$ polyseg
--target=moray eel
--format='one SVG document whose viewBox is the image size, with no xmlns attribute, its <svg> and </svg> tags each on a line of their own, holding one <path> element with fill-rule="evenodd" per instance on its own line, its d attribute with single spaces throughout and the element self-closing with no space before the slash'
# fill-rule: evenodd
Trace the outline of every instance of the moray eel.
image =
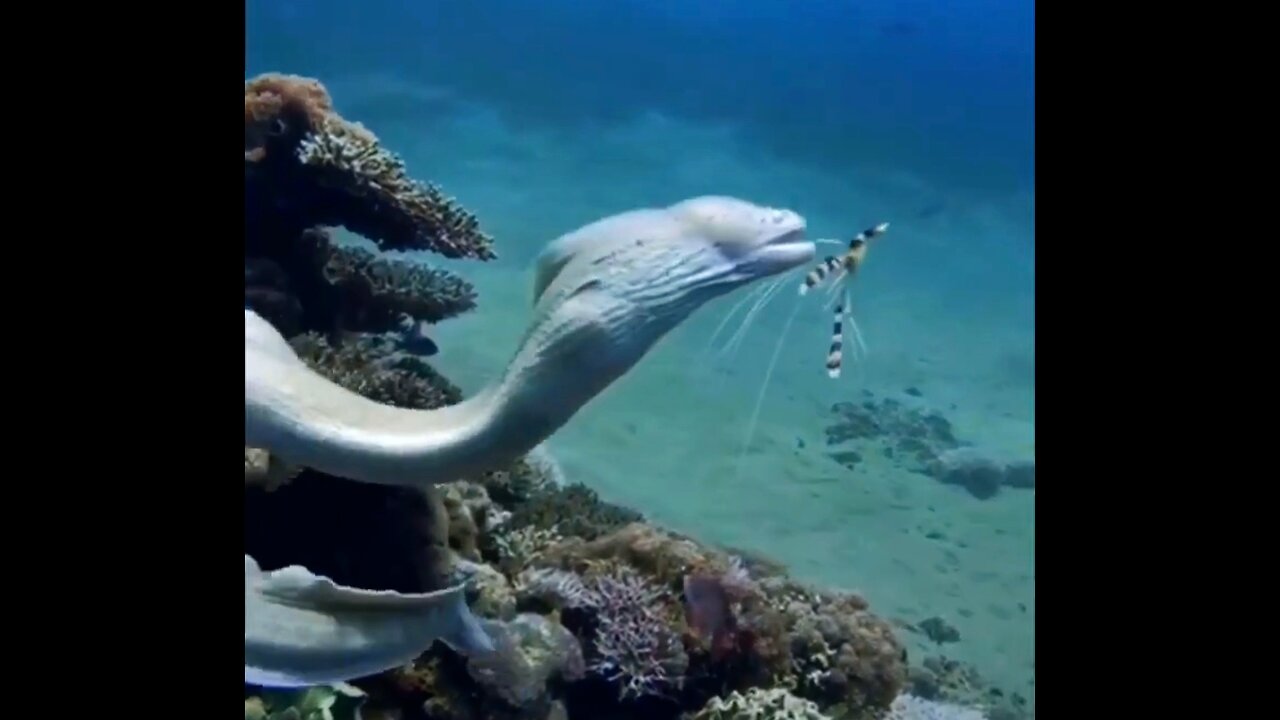
<svg viewBox="0 0 1280 720">
<path fill-rule="evenodd" d="M 245 684 L 269 687 L 303 687 L 340 682 L 371 675 L 410 663 L 438 639 L 464 654 L 490 653 L 495 647 L 467 606 L 462 585 L 431 593 L 404 594 L 393 591 L 371 591 L 341 586 L 296 565 L 265 573 L 249 555 L 245 556 Z"/>
<path fill-rule="evenodd" d="M 690 199 L 667 207 L 632 210 L 599 220 L 552 241 L 536 261 L 532 317 L 504 373 L 481 392 L 453 406 L 432 410 L 401 409 L 369 400 L 322 377 L 300 360 L 279 332 L 252 310 L 245 309 L 245 446 L 264 449 L 287 466 L 307 466 L 330 475 L 363 482 L 417 487 L 445 482 L 508 466 L 563 426 L 581 408 L 640 361 L 658 341 L 708 301 L 757 280 L 783 273 L 814 260 L 815 246 L 805 238 L 805 219 L 791 210 L 763 207 L 735 198 L 710 196 Z"/>
</svg>

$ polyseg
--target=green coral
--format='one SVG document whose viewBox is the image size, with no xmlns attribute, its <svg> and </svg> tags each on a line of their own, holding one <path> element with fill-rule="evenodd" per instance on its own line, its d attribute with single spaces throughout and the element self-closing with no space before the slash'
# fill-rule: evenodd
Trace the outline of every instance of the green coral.
<svg viewBox="0 0 1280 720">
<path fill-rule="evenodd" d="M 796 697 L 782 687 L 767 690 L 752 688 L 744 694 L 735 691 L 726 698 L 713 697 L 691 720 L 832 720 L 829 716 L 822 714 L 816 703 Z"/>
<path fill-rule="evenodd" d="M 342 684 L 307 688 L 297 691 L 286 691 L 264 690 L 261 695 L 245 699 L 245 720 L 361 720 L 360 708 L 366 699 L 364 692 L 350 685 Z"/>
</svg>

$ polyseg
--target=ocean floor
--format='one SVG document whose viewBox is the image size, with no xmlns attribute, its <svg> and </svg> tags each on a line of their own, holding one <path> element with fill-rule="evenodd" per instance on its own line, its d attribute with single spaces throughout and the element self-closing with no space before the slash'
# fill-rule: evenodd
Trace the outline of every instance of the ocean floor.
<svg viewBox="0 0 1280 720">
<path fill-rule="evenodd" d="M 495 376 L 509 358 L 528 317 L 531 295 L 528 266 L 542 245 L 564 232 L 611 213 L 701 194 L 729 194 L 797 210 L 808 217 L 811 237 L 843 237 L 883 220 L 893 225 L 873 249 L 855 289 L 855 312 L 871 354 L 833 382 L 822 369 L 832 323 L 821 293 L 801 299 L 787 286 L 761 314 L 735 352 L 721 352 L 741 319 L 732 320 L 713 347 L 707 341 L 740 294 L 709 305 L 548 443 L 569 477 L 664 524 L 706 540 L 757 551 L 788 564 L 801 579 L 862 592 L 882 615 L 913 623 L 938 615 L 960 631 L 960 641 L 939 647 L 919 633 L 902 633 L 914 658 L 941 654 L 974 664 L 988 682 L 1033 698 L 1035 597 L 1034 490 L 1007 488 L 987 501 L 871 454 L 852 471 L 829 457 L 824 434 L 836 402 L 891 398 L 945 415 L 960 438 L 1005 457 L 1034 460 L 1033 202 L 1029 192 L 1005 197 L 973 197 L 929 187 L 916 177 L 882 168 L 853 168 L 837 174 L 760 155 L 738 140 L 732 128 L 693 126 L 656 114 L 622 125 L 561 134 L 519 129 L 488 111 L 419 87 L 412 94 L 369 78 L 325 78 L 341 113 L 370 126 L 406 159 L 411 174 L 439 183 L 481 218 L 503 257 L 494 263 L 447 263 L 476 284 L 480 309 L 438 328 L 439 368 L 470 393 Z M 756 400 L 779 337 L 791 320 L 749 444 L 745 444 Z"/>
</svg>

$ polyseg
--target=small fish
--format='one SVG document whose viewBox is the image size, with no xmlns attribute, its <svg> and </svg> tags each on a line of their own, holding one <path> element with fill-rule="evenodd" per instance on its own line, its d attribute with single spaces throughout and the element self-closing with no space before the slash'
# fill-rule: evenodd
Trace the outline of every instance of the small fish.
<svg viewBox="0 0 1280 720">
<path fill-rule="evenodd" d="M 419 356 L 428 357 L 436 355 L 439 350 L 438 345 L 426 334 L 434 328 L 434 324 L 421 320 L 417 320 L 406 314 L 401 316 L 399 324 L 400 336 L 400 347 L 406 352 Z"/>
<path fill-rule="evenodd" d="M 295 688 L 344 682 L 375 674 L 408 664 L 439 639 L 463 655 L 474 656 L 495 652 L 495 644 L 466 605 L 464 584 L 431 593 L 405 594 L 392 591 L 373 591 L 341 586 L 298 565 L 264 573 L 253 558 L 245 554 L 245 683 L 261 687 Z"/>
<path fill-rule="evenodd" d="M 712 659 L 718 661 L 732 652 L 736 645 L 736 620 L 733 615 L 728 595 L 721 580 L 715 577 L 703 575 L 686 575 L 683 583 L 687 622 L 698 638 L 709 646 Z"/>
</svg>

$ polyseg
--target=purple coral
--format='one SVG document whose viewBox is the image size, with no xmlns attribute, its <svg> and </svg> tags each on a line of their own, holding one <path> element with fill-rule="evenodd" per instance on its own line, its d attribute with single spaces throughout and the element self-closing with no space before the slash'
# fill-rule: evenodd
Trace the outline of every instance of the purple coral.
<svg viewBox="0 0 1280 720">
<path fill-rule="evenodd" d="M 595 577 L 592 589 L 596 602 L 598 624 L 594 638 L 595 659 L 588 668 L 595 675 L 620 684 L 620 698 L 638 698 L 646 695 L 665 696 L 668 690 L 678 688 L 688 663 L 680 638 L 672 631 L 667 620 L 660 613 L 660 603 L 664 590 L 633 574 Z"/>
</svg>

